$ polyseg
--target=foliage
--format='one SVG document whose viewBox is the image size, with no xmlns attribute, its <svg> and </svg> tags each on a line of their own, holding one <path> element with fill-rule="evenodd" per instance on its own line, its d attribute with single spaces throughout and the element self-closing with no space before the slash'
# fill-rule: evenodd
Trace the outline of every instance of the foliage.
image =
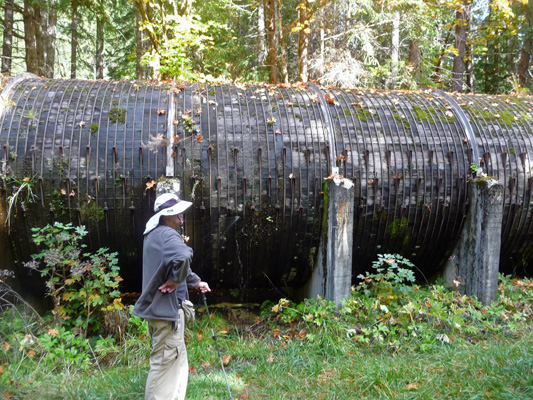
<svg viewBox="0 0 533 400">
<path fill-rule="evenodd" d="M 36 198 L 35 194 L 33 192 L 33 188 L 35 183 L 34 178 L 26 177 L 22 178 L 8 177 L 6 181 L 11 190 L 11 194 L 9 194 L 7 198 L 8 202 L 8 209 L 6 219 L 9 231 L 11 224 L 11 218 L 16 216 L 15 210 L 19 204 L 22 208 L 26 204 L 35 202 Z"/>
<path fill-rule="evenodd" d="M 117 253 L 108 253 L 106 248 L 99 249 L 96 253 L 81 253 L 85 246 L 80 242 L 87 233 L 84 226 L 75 227 L 70 224 L 62 224 L 57 222 L 53 225 L 48 225 L 42 228 L 33 228 L 33 241 L 36 245 L 45 247 L 40 253 L 32 255 L 33 260 L 24 264 L 26 267 L 40 272 L 41 276 L 45 277 L 47 293 L 53 299 L 54 307 L 52 313 L 57 324 L 65 323 L 70 326 L 75 326 L 86 336 L 89 331 L 97 331 L 101 329 L 103 316 L 106 309 L 122 308 L 120 296 L 119 285 L 122 279 L 119 275 Z"/>
<path fill-rule="evenodd" d="M 333 318 L 336 310 L 335 303 L 318 297 L 315 299 L 307 299 L 300 303 L 295 305 L 286 299 L 281 299 L 277 304 L 272 307 L 271 312 L 277 314 L 278 314 L 278 320 L 284 323 L 291 323 L 297 320 L 304 320 L 312 323 L 318 326 L 326 326 L 328 322 Z"/>
<path fill-rule="evenodd" d="M 265 2 L 254 0 L 202 0 L 182 2 L 171 0 L 153 2 L 140 0 L 76 1 L 78 12 L 77 65 L 76 76 L 80 78 L 95 78 L 97 26 L 103 24 L 105 77 L 111 79 L 177 78 L 200 81 L 265 81 L 271 69 L 281 78 L 281 71 L 287 71 L 289 81 L 297 81 L 302 64 L 309 65 L 309 78 L 322 84 L 346 87 L 365 87 L 411 89 L 434 86 L 450 90 L 453 75 L 454 61 L 459 53 L 455 39 L 461 39 L 466 45 L 464 82 L 469 75 L 468 90 L 487 93 L 525 93 L 532 80 L 521 71 L 523 56 L 531 53 L 533 13 L 527 1 L 492 0 L 471 2 L 460 0 L 446 2 L 414 0 L 387 0 L 375 2 L 365 0 L 309 1 L 292 0 Z M 31 10 L 27 5 L 37 2 L 15 2 L 13 29 L 13 75 L 26 70 L 24 63 L 24 20 L 54 21 L 52 10 L 57 13 L 57 26 L 50 26 L 52 35 L 42 35 L 42 41 L 53 39 L 56 50 L 55 74 L 61 76 L 69 76 L 72 29 L 72 2 L 61 0 L 44 0 Z M 456 27 L 467 23 L 465 41 L 460 35 L 456 38 Z M 399 37 L 398 62 L 393 54 L 393 39 Z M 275 61 L 266 60 L 270 45 Z M 310 42 L 307 51 L 301 52 L 300 44 Z M 299 20 L 303 10 L 307 18 Z M 141 59 L 148 65 L 141 69 Z M 136 21 L 138 12 L 143 21 Z"/>
<path fill-rule="evenodd" d="M 254 36 L 257 28 L 256 18 L 258 17 L 257 10 L 258 3 L 254 1 L 204 0 L 197 0 L 195 4 L 195 11 L 202 21 L 212 21 L 218 23 L 209 27 L 208 34 L 213 39 L 213 45 L 207 46 L 199 57 L 195 57 L 193 68 L 207 78 L 219 81 L 243 81 L 252 82 L 257 81 L 261 82 L 267 80 L 267 71 L 264 65 L 260 64 L 257 48 L 257 40 Z"/>
<path fill-rule="evenodd" d="M 415 284 L 414 265 L 408 260 L 398 255 L 381 254 L 373 264 L 374 272 L 359 276 L 361 282 L 352 288 L 352 295 L 344 301 L 341 310 L 335 315 L 335 306 L 319 298 L 315 300 L 306 300 L 299 304 L 294 304 L 288 300 L 282 299 L 270 308 L 277 322 L 283 325 L 296 326 L 307 325 L 311 322 L 319 327 L 326 327 L 329 323 L 329 329 L 342 330 L 349 340 L 364 346 L 372 345 L 396 351 L 406 348 L 417 348 L 421 351 L 429 351 L 443 344 L 451 344 L 456 340 L 474 343 L 491 335 L 500 334 L 514 336 L 523 334 L 524 325 L 531 322 L 533 311 L 531 300 L 533 293 L 533 281 L 513 279 L 508 276 L 500 276 L 499 295 L 497 301 L 488 306 L 484 306 L 474 297 L 468 297 L 441 285 L 431 285 L 424 287 Z M 262 315 L 266 315 L 266 305 Z M 307 339 L 314 339 L 313 335 Z"/>
<path fill-rule="evenodd" d="M 208 50 L 215 47 L 214 41 L 210 33 L 214 30 L 222 30 L 224 26 L 214 22 L 203 23 L 198 16 L 177 16 L 169 19 L 169 26 L 167 29 L 172 32 L 171 38 L 161 42 L 161 46 L 159 50 L 154 50 L 150 53 L 145 55 L 145 60 L 158 76 L 163 77 L 172 77 L 178 79 L 200 81 L 212 81 L 215 79 L 209 74 L 205 74 L 200 72 L 194 68 L 195 62 L 195 57 L 204 60 L 204 56 Z"/>
<path fill-rule="evenodd" d="M 139 367 L 149 356 L 149 347 L 147 323 L 131 315 L 123 340 L 117 341 L 115 337 L 109 336 L 105 337 L 101 336 L 85 337 L 77 330 L 65 325 L 59 326 L 50 320 L 44 322 L 31 333 L 26 333 L 16 328 L 20 322 L 17 318 L 12 327 L 6 326 L 12 322 L 5 318 L 0 318 L 0 332 L 2 339 L 2 346 L 0 350 L 0 394 L 4 395 L 2 389 L 8 388 L 13 391 L 22 384 L 15 380 L 24 375 L 24 385 L 32 385 L 35 380 L 40 383 L 40 389 L 39 398 L 56 398 L 58 388 L 47 392 L 50 376 L 75 376 L 79 374 L 94 374 L 95 368 L 100 371 L 99 379 L 103 378 L 103 367 L 110 368 L 116 366 L 123 368 L 132 365 Z M 0 314 L 9 313 L 9 310 L 0 309 Z"/>
<path fill-rule="evenodd" d="M 414 266 L 409 260 L 397 254 L 378 254 L 377 259 L 372 264 L 372 268 L 376 269 L 376 273 L 366 273 L 365 276 L 359 274 L 358 278 L 363 279 L 361 286 L 364 287 L 365 293 L 368 293 L 370 288 L 377 285 L 383 287 L 391 287 L 395 284 L 410 283 L 415 283 L 415 278 L 413 270 Z"/>
<path fill-rule="evenodd" d="M 114 107 L 112 107 L 109 111 L 109 119 L 111 123 L 115 123 L 119 122 L 120 123 L 125 123 L 126 110 L 122 108 Z"/>
<path fill-rule="evenodd" d="M 91 135 L 94 135 L 98 130 L 99 129 L 99 125 L 97 123 L 93 123 L 90 125 L 90 129 Z"/>
<path fill-rule="evenodd" d="M 353 289 L 353 294 L 345 303 L 342 311 L 348 319 L 356 319 L 346 333 L 355 340 L 365 343 L 375 343 L 398 349 L 408 345 L 417 344 L 422 351 L 428 351 L 441 343 L 453 343 L 455 337 L 474 342 L 480 340 L 489 333 L 519 334 L 522 324 L 533 316 L 531 305 L 525 305 L 521 302 L 530 297 L 533 285 L 526 281 L 513 281 L 508 277 L 501 276 L 500 296 L 497 302 L 485 307 L 475 298 L 465 296 L 439 285 L 433 285 L 426 288 L 398 284 L 393 276 L 372 278 L 367 277 L 363 283 Z M 521 298 L 520 302 L 514 303 L 507 298 Z"/>
<path fill-rule="evenodd" d="M 89 341 L 83 337 L 75 334 L 70 330 L 63 326 L 55 328 L 51 328 L 37 336 L 34 346 L 31 340 L 26 341 L 28 355 L 31 355 L 32 348 L 38 356 L 38 352 L 45 356 L 47 362 L 53 370 L 59 371 L 63 369 L 69 370 L 73 368 L 87 369 L 91 366 L 90 347 Z"/>
<path fill-rule="evenodd" d="M 91 197 L 87 195 L 87 200 L 81 205 L 80 212 L 81 220 L 88 223 L 93 225 L 97 223 L 104 218 L 104 210 L 98 206 L 97 202 Z"/>
<path fill-rule="evenodd" d="M 109 79 L 136 79 L 136 37 L 137 33 L 136 24 L 136 12 L 135 8 L 131 6 L 131 0 L 115 0 L 113 1 L 101 1 L 104 6 L 105 24 L 104 32 L 105 36 L 104 57 L 106 72 Z M 91 74 L 95 69 L 91 69 Z"/>
</svg>

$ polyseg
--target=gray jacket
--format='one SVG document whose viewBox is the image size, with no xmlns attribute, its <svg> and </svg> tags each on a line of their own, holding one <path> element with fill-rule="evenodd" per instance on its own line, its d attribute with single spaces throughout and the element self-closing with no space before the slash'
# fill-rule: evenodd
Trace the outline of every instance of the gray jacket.
<svg viewBox="0 0 533 400">
<path fill-rule="evenodd" d="M 175 290 L 171 293 L 162 293 L 158 288 L 169 279 L 180 283 L 185 282 L 188 288 L 195 288 L 201 280 L 190 268 L 193 253 L 192 249 L 185 244 L 181 236 L 173 229 L 161 222 L 158 226 L 144 237 L 143 252 L 143 272 L 142 293 L 135 305 L 132 313 L 144 319 L 151 319 L 173 321 L 178 319 L 179 302 Z"/>
</svg>

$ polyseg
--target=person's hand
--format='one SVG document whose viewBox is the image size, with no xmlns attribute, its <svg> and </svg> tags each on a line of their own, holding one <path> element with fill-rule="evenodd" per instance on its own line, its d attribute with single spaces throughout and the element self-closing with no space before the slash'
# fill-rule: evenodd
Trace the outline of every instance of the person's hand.
<svg viewBox="0 0 533 400">
<path fill-rule="evenodd" d="M 162 285 L 158 288 L 162 293 L 172 293 L 179 285 L 179 283 L 172 281 L 174 280 L 169 279 Z"/>
<path fill-rule="evenodd" d="M 210 292 L 211 290 L 207 282 L 203 282 L 203 281 L 199 283 L 196 288 L 197 289 L 203 293 Z"/>
</svg>

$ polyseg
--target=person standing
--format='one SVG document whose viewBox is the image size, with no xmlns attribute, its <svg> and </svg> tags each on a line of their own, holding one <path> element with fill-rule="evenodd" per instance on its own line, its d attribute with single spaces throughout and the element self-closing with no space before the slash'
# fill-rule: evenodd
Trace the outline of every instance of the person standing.
<svg viewBox="0 0 533 400">
<path fill-rule="evenodd" d="M 181 305 L 182 301 L 188 299 L 188 289 L 197 289 L 204 293 L 211 291 L 208 283 L 201 281 L 200 277 L 190 269 L 193 253 L 192 249 L 186 245 L 182 237 L 176 230 L 183 222 L 183 212 L 190 207 L 193 203 L 182 200 L 175 194 L 165 193 L 157 197 L 154 206 L 155 215 L 148 221 L 144 232 L 142 293 L 135 305 L 132 313 L 148 321 L 149 331 L 152 342 L 152 351 L 150 357 L 150 368 L 146 383 L 145 400 L 185 400 L 188 377 L 188 363 L 184 337 L 185 319 Z"/>
</svg>

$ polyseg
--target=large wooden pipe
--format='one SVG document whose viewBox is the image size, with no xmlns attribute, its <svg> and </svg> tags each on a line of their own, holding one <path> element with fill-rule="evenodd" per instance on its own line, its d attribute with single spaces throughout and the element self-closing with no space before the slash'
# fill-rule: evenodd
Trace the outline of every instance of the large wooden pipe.
<svg viewBox="0 0 533 400">
<path fill-rule="evenodd" d="M 501 263 L 504 268 L 525 267 L 532 256 L 533 206 L 531 197 L 533 182 L 530 159 L 533 148 L 531 101 L 527 98 L 446 94 L 435 90 L 413 91 L 340 90 L 303 86 L 181 84 L 176 82 L 143 83 L 127 81 L 50 80 L 26 74 L 14 78 L 2 93 L 0 142 L 4 196 L 8 197 L 16 186 L 13 179 L 30 178 L 38 198 L 34 204 L 18 204 L 10 226 L 15 259 L 27 260 L 35 249 L 31 245 L 31 228 L 57 220 L 85 224 L 89 228 L 91 247 L 107 247 L 120 252 L 126 286 L 132 290 L 140 289 L 140 258 L 144 225 L 151 215 L 155 193 L 152 183 L 172 177 L 181 179 L 181 197 L 194 202 L 193 210 L 187 214 L 185 231 L 195 252 L 194 267 L 204 277 L 219 286 L 242 289 L 276 286 L 298 287 L 308 279 L 323 228 L 323 182 L 334 175 L 353 180 L 355 195 L 353 247 L 353 276 L 365 270 L 377 253 L 398 252 L 410 259 L 427 274 L 437 272 L 454 247 L 469 207 L 467 197 L 473 169 L 479 168 L 504 183 Z"/>
</svg>

